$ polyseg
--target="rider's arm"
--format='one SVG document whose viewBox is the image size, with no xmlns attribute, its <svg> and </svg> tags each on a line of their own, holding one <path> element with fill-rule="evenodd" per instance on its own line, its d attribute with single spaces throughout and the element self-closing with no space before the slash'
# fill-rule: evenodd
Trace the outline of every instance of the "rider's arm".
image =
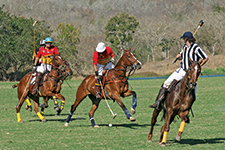
<svg viewBox="0 0 225 150">
<path fill-rule="evenodd" d="M 182 60 L 181 54 L 177 54 L 176 58 L 179 60 Z"/>
<path fill-rule="evenodd" d="M 99 70 L 97 70 L 97 65 L 94 65 L 94 70 L 95 72 Z"/>
<path fill-rule="evenodd" d="M 201 67 L 202 66 L 209 60 L 208 56 L 207 58 L 203 59 L 202 60 L 200 63 Z"/>
<path fill-rule="evenodd" d="M 36 66 L 39 59 L 37 56 L 34 63 L 34 66 Z"/>
</svg>

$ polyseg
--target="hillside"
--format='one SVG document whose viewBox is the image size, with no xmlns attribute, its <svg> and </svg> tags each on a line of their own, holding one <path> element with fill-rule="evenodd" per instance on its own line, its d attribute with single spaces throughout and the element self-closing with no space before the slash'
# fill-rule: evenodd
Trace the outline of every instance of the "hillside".
<svg viewBox="0 0 225 150">
<path fill-rule="evenodd" d="M 175 64 L 172 64 L 173 60 L 174 62 L 174 58 L 172 59 L 173 58 L 161 61 L 154 62 L 156 63 L 151 62 L 148 64 L 144 64 L 141 70 L 136 71 L 135 75 L 145 76 L 152 75 L 154 76 L 155 75 L 153 74 L 162 76 L 164 75 L 168 75 L 172 73 L 179 67 L 180 63 L 180 62 L 177 61 Z M 220 54 L 222 55 L 209 56 L 209 61 L 202 67 L 203 71 L 205 69 L 210 69 L 215 70 L 219 67 L 221 67 L 225 68 L 225 62 L 224 60 L 225 54 Z"/>
</svg>

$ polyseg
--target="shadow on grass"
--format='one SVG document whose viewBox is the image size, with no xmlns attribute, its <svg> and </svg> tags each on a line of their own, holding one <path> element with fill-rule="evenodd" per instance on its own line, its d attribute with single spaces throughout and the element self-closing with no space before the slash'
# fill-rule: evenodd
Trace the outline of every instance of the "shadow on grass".
<svg viewBox="0 0 225 150">
<path fill-rule="evenodd" d="M 111 128 L 114 127 L 114 128 L 121 127 L 135 129 L 139 129 L 135 127 L 148 127 L 151 125 L 149 124 L 139 124 L 133 123 L 129 123 L 127 124 L 113 124 Z M 108 128 L 109 124 L 97 124 L 100 126 L 107 126 Z"/>
<path fill-rule="evenodd" d="M 68 116 L 69 114 L 70 113 L 66 114 L 62 114 L 58 115 L 54 114 L 44 114 L 44 116 Z M 78 115 L 88 115 L 88 113 L 74 113 L 73 116 Z M 38 115 L 33 115 L 33 117 L 36 116 Z"/>
<path fill-rule="evenodd" d="M 45 118 L 46 120 L 46 122 L 57 122 L 55 121 L 60 122 L 66 122 L 66 119 L 68 118 L 62 119 L 51 119 Z M 84 118 L 71 118 L 71 121 L 78 120 L 87 120 Z M 34 120 L 29 120 L 29 122 L 41 122 L 40 119 L 36 119 Z"/>
<path fill-rule="evenodd" d="M 180 144 L 187 144 L 192 145 L 205 144 L 209 144 L 224 143 L 225 142 L 225 138 L 214 138 L 212 139 L 182 139 L 180 142 Z"/>
</svg>

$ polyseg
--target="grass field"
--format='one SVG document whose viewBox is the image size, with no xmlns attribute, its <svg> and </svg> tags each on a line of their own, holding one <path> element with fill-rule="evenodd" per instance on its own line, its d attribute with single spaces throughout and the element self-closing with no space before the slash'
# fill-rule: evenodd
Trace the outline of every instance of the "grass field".
<svg viewBox="0 0 225 150">
<path fill-rule="evenodd" d="M 170 129 L 167 139 L 167 147 L 162 147 L 158 145 L 159 136 L 161 127 L 164 123 L 158 120 L 154 130 L 153 143 L 148 143 L 147 141 L 153 109 L 147 107 L 154 102 L 160 86 L 166 79 L 146 80 L 133 80 L 129 81 L 131 88 L 137 92 L 138 104 L 135 116 L 136 122 L 130 122 L 126 117 L 122 110 L 116 102 L 109 101 L 110 106 L 115 113 L 117 113 L 117 117 L 113 120 L 110 112 L 104 100 L 100 103 L 100 107 L 95 114 L 95 118 L 96 124 L 100 125 L 100 128 L 92 128 L 88 115 L 92 102 L 87 98 L 79 105 L 72 118 L 72 120 L 67 128 L 63 126 L 70 110 L 70 107 L 74 102 L 76 90 L 81 81 L 68 81 L 71 87 L 65 82 L 62 88 L 62 93 L 66 99 L 65 107 L 60 116 L 55 116 L 55 112 L 53 108 L 53 101 L 49 100 L 49 107 L 45 111 L 45 117 L 47 121 L 44 123 L 40 122 L 36 114 L 25 109 L 25 102 L 21 109 L 21 117 L 24 123 L 17 123 L 15 107 L 18 101 L 16 91 L 10 87 L 15 83 L 0 83 L 0 93 L 1 97 L 0 114 L 0 149 L 61 149 L 117 149 L 130 149 L 134 150 L 141 149 L 189 149 L 193 150 L 208 149 L 225 149 L 225 99 L 225 92 L 224 88 L 225 82 L 225 77 L 216 77 L 214 78 L 199 78 L 198 85 L 197 99 L 193 106 L 193 109 L 195 117 L 190 117 L 191 121 L 190 124 L 186 124 L 181 143 L 175 142 L 174 138 L 178 131 L 180 123 L 180 119 L 172 123 Z M 122 99 L 129 111 L 132 103 L 132 97 Z M 111 123 L 113 127 L 107 127 Z"/>
</svg>

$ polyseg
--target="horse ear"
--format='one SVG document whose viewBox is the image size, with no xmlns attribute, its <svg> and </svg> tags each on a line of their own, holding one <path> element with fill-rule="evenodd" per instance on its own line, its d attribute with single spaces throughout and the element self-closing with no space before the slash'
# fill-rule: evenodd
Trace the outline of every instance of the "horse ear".
<svg viewBox="0 0 225 150">
<path fill-rule="evenodd" d="M 125 54 L 126 50 L 123 48 L 122 48 Z"/>
<path fill-rule="evenodd" d="M 131 51 L 131 48 L 128 48 L 128 51 Z"/>
</svg>

